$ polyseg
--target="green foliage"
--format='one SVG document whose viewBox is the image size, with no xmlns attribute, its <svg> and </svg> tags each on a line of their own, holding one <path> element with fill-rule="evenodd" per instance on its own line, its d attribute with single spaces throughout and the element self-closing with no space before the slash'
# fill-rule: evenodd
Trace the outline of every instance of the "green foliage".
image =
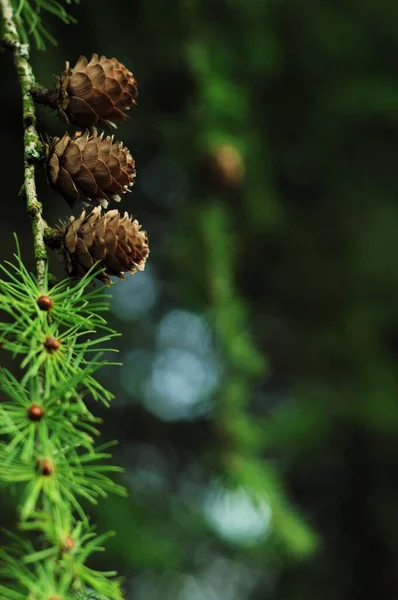
<svg viewBox="0 0 398 600">
<path fill-rule="evenodd" d="M 217 324 L 218 340 L 226 359 L 225 375 L 218 394 L 217 405 L 214 416 L 218 426 L 224 433 L 223 441 L 227 440 L 219 450 L 226 478 L 228 484 L 246 489 L 256 503 L 264 498 L 272 510 L 272 524 L 276 540 L 297 557 L 310 555 L 317 546 L 316 535 L 293 509 L 287 500 L 276 470 L 264 460 L 263 453 L 264 444 L 257 420 L 249 414 L 248 403 L 251 388 L 256 379 L 262 376 L 266 370 L 266 364 L 263 356 L 254 346 L 249 336 L 248 318 L 241 299 L 237 296 L 233 280 L 233 265 L 236 258 L 236 245 L 226 210 L 214 201 L 202 210 L 201 228 L 206 250 L 208 282 L 214 319 Z"/>
<path fill-rule="evenodd" d="M 0 481 L 10 484 L 21 483 L 26 483 L 20 506 L 22 520 L 29 518 L 41 501 L 46 499 L 58 506 L 62 505 L 66 502 L 84 518 L 85 513 L 77 497 L 81 496 L 95 505 L 99 496 L 106 497 L 108 491 L 124 495 L 125 491 L 123 487 L 117 485 L 104 474 L 108 472 L 121 472 L 120 468 L 108 465 L 97 464 L 97 461 L 110 458 L 110 454 L 102 451 L 105 447 L 93 448 L 88 452 L 78 453 L 75 447 L 71 446 L 62 452 L 48 442 L 47 446 L 39 447 L 31 460 L 23 460 L 21 456 L 15 452 L 10 453 L 7 446 L 0 446 Z M 50 474 L 45 471 L 46 464 L 51 470 Z"/>
<path fill-rule="evenodd" d="M 0 549 L 0 559 L 2 563 L 0 573 L 9 583 L 9 587 L 0 585 L 0 591 L 4 600 L 14 600 L 22 599 L 37 600 L 45 598 L 61 597 L 66 600 L 71 600 L 75 598 L 98 598 L 122 600 L 122 595 L 118 581 L 110 579 L 115 577 L 115 572 L 100 572 L 91 570 L 84 564 L 89 556 L 94 553 L 103 550 L 102 543 L 109 535 L 98 536 L 88 529 L 84 531 L 81 526 L 74 530 L 75 535 L 79 535 L 80 543 L 72 549 L 59 554 L 59 548 L 55 546 L 45 551 L 36 552 L 32 543 L 21 538 L 14 536 L 8 552 Z M 90 588 L 94 593 L 89 592 Z"/>
<path fill-rule="evenodd" d="M 100 435 L 96 425 L 101 421 L 92 415 L 84 403 L 80 394 L 72 394 L 69 389 L 79 388 L 80 383 L 90 372 L 90 367 L 71 377 L 68 382 L 64 381 L 50 390 L 48 395 L 39 394 L 36 378 L 28 379 L 24 386 L 6 369 L 0 369 L 0 389 L 5 398 L 0 407 L 1 422 L 0 429 L 0 435 L 8 435 L 11 440 L 7 447 L 7 452 L 11 453 L 16 447 L 22 446 L 21 455 L 21 460 L 29 460 L 33 457 L 36 435 L 40 438 L 41 444 L 47 444 L 49 432 L 56 433 L 56 443 L 61 448 L 67 443 L 73 442 L 73 446 L 79 446 L 91 448 L 95 436 Z M 32 404 L 40 406 L 44 412 L 46 419 L 41 421 L 39 425 L 26 418 Z"/>
<path fill-rule="evenodd" d="M 0 587 L 2 597 L 8 600 L 22 598 L 41 599 L 59 595 L 63 598 L 72 598 L 69 590 L 85 593 L 86 586 L 112 600 L 122 598 L 118 582 L 112 580 L 114 572 L 101 573 L 92 570 L 85 563 L 92 553 L 102 549 L 101 544 L 109 535 L 98 536 L 89 528 L 83 502 L 95 504 L 109 493 L 125 495 L 125 489 L 111 480 L 108 474 L 121 472 L 120 468 L 105 463 L 111 456 L 107 449 L 114 444 L 95 445 L 98 421 L 85 405 L 85 397 L 91 396 L 107 405 L 113 396 L 94 379 L 93 374 L 102 366 L 112 364 L 104 357 L 110 350 L 106 343 L 116 335 L 101 315 L 108 307 L 103 287 L 92 288 L 96 274 L 95 268 L 78 282 L 63 281 L 51 287 L 47 271 L 42 287 L 38 283 L 37 278 L 26 270 L 18 248 L 14 263 L 1 264 L 0 309 L 7 321 L 0 322 L 0 345 L 20 360 L 21 380 L 4 368 L 0 370 L 0 389 L 5 398 L 0 407 L 0 435 L 4 440 L 0 445 L 0 481 L 2 485 L 22 486 L 19 508 L 20 526 L 24 531 L 37 532 L 36 546 L 29 540 L 15 539 L 9 551 L 1 550 L 0 576 L 13 583 L 11 587 Z M 38 301 L 44 294 L 50 310 L 42 310 Z M 61 342 L 47 348 L 44 341 L 49 338 Z M 74 541 L 71 547 L 65 547 L 65 539 Z"/>
<path fill-rule="evenodd" d="M 92 377 L 92 372 L 105 365 L 116 364 L 102 358 L 104 353 L 115 352 L 111 349 L 99 347 L 117 334 L 108 327 L 105 320 L 99 313 L 107 309 L 106 296 L 101 288 L 95 288 L 85 295 L 84 290 L 95 282 L 95 268 L 75 285 L 67 280 L 59 283 L 50 289 L 47 270 L 42 288 L 38 285 L 37 278 L 26 270 L 18 252 L 15 257 L 17 264 L 0 265 L 4 278 L 0 295 L 0 309 L 11 317 L 13 322 L 0 323 L 0 341 L 3 348 L 12 352 L 14 357 L 21 357 L 21 367 L 26 369 L 21 385 L 41 374 L 46 397 L 63 383 L 69 388 L 65 392 L 66 396 L 89 393 L 96 399 L 107 405 L 113 396 Z M 51 299 L 54 307 L 49 311 L 40 310 L 37 300 L 43 294 Z M 47 348 L 45 342 L 48 338 L 59 341 L 59 349 L 55 351 Z M 100 337 L 90 337 L 103 330 L 104 335 Z"/>
<path fill-rule="evenodd" d="M 79 2 L 79 0 L 65 0 L 65 2 L 54 0 L 12 0 L 14 8 L 18 31 L 21 38 L 27 44 L 29 40 L 29 36 L 32 36 L 38 49 L 43 51 L 46 47 L 46 41 L 56 46 L 57 42 L 47 29 L 42 20 L 42 15 L 48 13 L 56 17 L 66 24 L 76 23 L 76 21 L 67 11 L 64 6 L 64 3 L 68 5 Z"/>
</svg>

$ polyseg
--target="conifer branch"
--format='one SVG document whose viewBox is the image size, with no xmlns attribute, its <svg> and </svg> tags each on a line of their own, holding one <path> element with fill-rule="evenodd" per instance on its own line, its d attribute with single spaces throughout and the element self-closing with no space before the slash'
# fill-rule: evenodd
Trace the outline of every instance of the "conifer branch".
<svg viewBox="0 0 398 600">
<path fill-rule="evenodd" d="M 0 5 L 3 16 L 4 26 L 4 45 L 12 51 L 22 93 L 24 138 L 24 182 L 23 191 L 26 201 L 27 210 L 32 220 L 34 250 L 39 286 L 43 288 L 47 256 L 47 251 L 44 239 L 44 232 L 46 224 L 42 216 L 42 205 L 38 199 L 35 180 L 35 165 L 42 155 L 43 149 L 36 127 L 36 116 L 35 105 L 31 93 L 32 88 L 36 85 L 34 74 L 29 61 L 29 45 L 22 42 L 18 32 L 17 19 L 10 0 L 0 0 Z"/>
<path fill-rule="evenodd" d="M 100 446 L 95 445 L 98 420 L 87 407 L 85 398 L 90 397 L 108 406 L 113 397 L 94 377 L 99 368 L 117 364 L 106 357 L 113 351 L 106 344 L 118 334 L 110 328 L 101 313 L 109 309 L 108 298 L 101 287 L 91 288 L 95 278 L 109 285 L 111 275 L 123 279 L 126 271 L 133 274 L 143 269 L 149 253 L 147 235 L 133 218 L 116 210 L 101 213 L 110 200 L 118 200 L 132 186 L 135 176 L 134 159 L 122 143 L 94 131 L 49 140 L 46 149 L 48 180 L 69 202 L 78 200 L 94 206 L 89 214 L 84 209 L 78 219 L 71 217 L 65 225 L 51 230 L 43 218 L 35 182 L 35 169 L 45 153 L 37 130 L 33 89 L 36 84 L 29 58 L 28 33 L 35 34 L 37 45 L 45 31 L 33 8 L 39 5 L 56 14 L 65 22 L 71 21 L 58 0 L 23 0 L 17 7 L 13 0 L 0 0 L 0 13 L 3 18 L 3 46 L 12 51 L 22 94 L 24 138 L 24 181 L 22 192 L 32 222 L 36 276 L 26 269 L 18 247 L 13 262 L 0 263 L 0 312 L 8 317 L 0 322 L 0 347 L 10 352 L 22 371 L 20 380 L 4 368 L 0 369 L 0 391 L 5 397 L 0 406 L 0 484 L 23 487 L 18 508 L 18 528 L 33 534 L 34 542 L 13 535 L 7 549 L 0 549 L 0 597 L 4 600 L 19 600 L 28 597 L 43 600 L 66 600 L 96 597 L 108 600 L 122 600 L 123 596 L 115 571 L 95 571 L 85 564 L 91 554 L 100 549 L 108 534 L 96 535 L 89 524 L 86 503 L 96 504 L 110 492 L 125 496 L 126 490 L 109 476 L 123 470 L 105 462 L 111 457 L 107 450 L 113 443 Z M 114 86 L 100 95 L 109 111 L 108 117 L 124 119 L 126 110 L 135 104 L 136 85 L 133 74 L 117 60 L 93 55 L 92 59 L 107 81 L 114 79 Z M 53 286 L 47 268 L 47 246 L 59 248 L 70 277 Z M 56 107 L 67 120 L 80 125 L 65 95 L 63 104 Z M 74 94 L 73 79 L 68 69 L 61 76 L 63 93 Z M 91 186 L 81 186 L 78 163 L 69 174 L 70 158 L 73 153 Z M 95 97 L 92 109 L 87 103 L 87 110 L 99 125 L 107 124 L 95 111 Z M 81 56 L 77 66 L 84 71 L 91 64 Z M 33 20 L 36 28 L 24 29 L 25 21 Z M 121 73 L 123 85 L 117 83 L 116 75 Z"/>
</svg>

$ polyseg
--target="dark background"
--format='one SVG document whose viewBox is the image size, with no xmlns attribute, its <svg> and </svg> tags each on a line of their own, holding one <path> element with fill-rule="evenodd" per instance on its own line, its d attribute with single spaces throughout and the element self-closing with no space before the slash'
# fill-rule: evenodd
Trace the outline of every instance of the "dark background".
<svg viewBox="0 0 398 600">
<path fill-rule="evenodd" d="M 104 418 L 102 439 L 120 439 L 114 460 L 126 467 L 124 482 L 130 493 L 128 500 L 109 498 L 92 513 L 101 530 L 114 529 L 117 534 L 97 564 L 106 569 L 116 568 L 126 577 L 127 598 L 137 600 L 357 600 L 369 597 L 391 600 L 398 597 L 398 265 L 398 4 L 370 0 L 234 0 L 122 1 L 85 0 L 70 9 L 79 22 L 71 27 L 47 18 L 48 27 L 59 41 L 58 47 L 31 54 L 38 81 L 49 87 L 68 59 L 73 65 L 80 54 L 115 56 L 135 72 L 140 87 L 139 104 L 117 132 L 137 159 L 137 184 L 120 206 L 138 218 L 148 232 L 152 251 L 146 271 L 114 286 L 110 322 L 124 334 L 118 342 L 124 366 L 102 373 L 102 380 L 117 396 L 110 411 L 94 408 Z M 32 268 L 30 221 L 16 195 L 22 182 L 22 135 L 19 91 L 10 55 L 0 54 L 1 258 L 9 258 L 13 251 L 12 232 L 18 231 L 26 261 Z M 47 191 L 44 172 L 37 178 L 47 220 L 52 224 L 71 213 L 61 197 Z M 62 133 L 64 125 L 42 106 L 38 109 L 40 131 Z M 3 493 L 2 524 L 14 523 L 13 500 Z M 235 153 L 219 167 L 226 146 Z M 53 271 L 63 273 L 58 257 L 53 256 Z"/>
</svg>

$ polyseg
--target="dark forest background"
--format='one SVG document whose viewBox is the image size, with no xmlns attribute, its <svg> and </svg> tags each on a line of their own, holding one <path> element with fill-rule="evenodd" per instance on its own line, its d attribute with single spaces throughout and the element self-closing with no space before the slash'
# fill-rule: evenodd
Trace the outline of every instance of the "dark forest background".
<svg viewBox="0 0 398 600">
<path fill-rule="evenodd" d="M 116 133 L 137 158 L 137 184 L 120 206 L 138 218 L 150 235 L 151 255 L 146 270 L 113 287 L 111 322 L 124 335 L 117 340 L 124 366 L 104 372 L 101 378 L 117 396 L 110 411 L 95 407 L 104 419 L 102 439 L 120 439 L 114 461 L 124 465 L 129 499 L 108 498 L 92 513 L 101 530 L 114 529 L 117 534 L 97 563 L 107 570 L 115 568 L 125 577 L 128 600 L 354 600 L 369 597 L 395 600 L 398 596 L 398 75 L 398 3 L 369 0 L 175 0 L 84 1 L 70 9 L 79 21 L 73 27 L 46 20 L 60 45 L 45 52 L 32 51 L 32 61 L 39 82 L 49 87 L 66 62 L 95 52 L 120 59 L 136 74 L 140 88 L 139 104 Z M 19 231 L 24 259 L 32 266 L 30 221 L 17 195 L 22 181 L 22 130 L 19 91 L 10 55 L 0 54 L 0 155 L 1 189 L 0 253 L 5 260 L 13 254 L 12 232 Z M 71 213 L 61 197 L 48 191 L 43 173 L 38 181 L 47 220 L 52 224 Z M 39 128 L 56 134 L 65 130 L 56 115 L 39 106 Z M 1 524 L 8 526 L 15 520 L 13 499 L 2 494 Z M 54 254 L 52 268 L 60 275 L 63 267 Z"/>
</svg>

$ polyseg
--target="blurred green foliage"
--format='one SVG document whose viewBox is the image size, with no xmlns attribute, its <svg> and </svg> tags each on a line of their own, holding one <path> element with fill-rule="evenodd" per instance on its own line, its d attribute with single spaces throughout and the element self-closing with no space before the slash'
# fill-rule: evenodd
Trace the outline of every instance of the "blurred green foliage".
<svg viewBox="0 0 398 600">
<path fill-rule="evenodd" d="M 125 466 L 129 498 L 104 501 L 95 517 L 102 527 L 117 530 L 100 566 L 121 571 L 126 577 L 127 598 L 195 600 L 317 600 L 320 594 L 328 600 L 397 597 L 398 409 L 397 357 L 398 353 L 398 219 L 396 154 L 398 146 L 398 5 L 367 0 L 301 0 L 232 0 L 163 2 L 114 0 L 109 6 L 86 0 L 72 10 L 78 25 L 49 24 L 60 46 L 46 53 L 32 54 L 38 81 L 47 86 L 66 61 L 95 52 L 123 60 L 135 73 L 140 85 L 139 104 L 119 134 L 136 157 L 138 176 L 134 192 L 121 208 L 133 213 L 150 233 L 151 255 L 147 271 L 113 287 L 113 326 L 124 333 L 119 345 L 125 365 L 116 377 L 112 370 L 102 376 L 116 396 L 112 411 L 104 412 L 103 437 L 120 439 L 117 461 Z M 0 161 L 8 166 L 2 188 L 1 255 L 9 258 L 11 232 L 25 224 L 24 257 L 31 248 L 29 222 L 16 196 L 21 182 L 21 138 L 14 129 L 19 117 L 18 91 L 10 60 L 2 54 L 0 100 L 2 107 Z M 238 150 L 245 167 L 243 181 L 226 189 L 217 179 L 212 150 L 226 144 Z M 43 177 L 40 186 L 47 218 L 50 223 L 69 213 L 66 204 L 48 192 Z M 39 108 L 41 130 L 62 133 L 63 126 L 53 114 Z M 13 506 L 2 508 L 3 526 L 13 521 Z"/>
</svg>

